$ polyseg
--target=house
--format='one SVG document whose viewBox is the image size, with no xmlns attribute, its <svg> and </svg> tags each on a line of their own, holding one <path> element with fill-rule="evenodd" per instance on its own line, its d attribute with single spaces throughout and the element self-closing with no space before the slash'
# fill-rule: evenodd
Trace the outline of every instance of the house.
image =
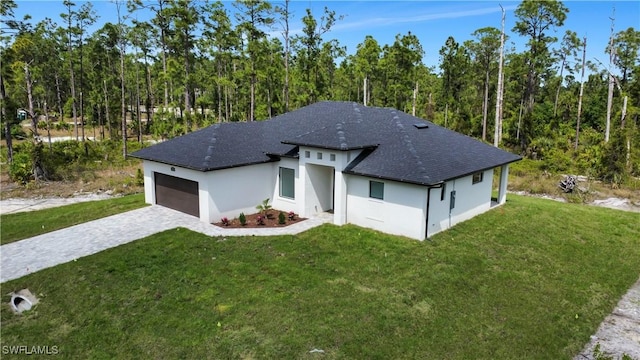
<svg viewBox="0 0 640 360">
<path fill-rule="evenodd" d="M 348 223 L 421 240 L 505 202 L 509 165 L 520 157 L 424 120 L 390 108 L 369 107 L 349 102 L 319 102 L 262 122 L 222 123 L 142 149 L 130 155 L 143 160 L 146 203 L 166 206 L 195 216 L 208 223 L 219 221 L 222 217 L 235 218 L 242 212 L 252 213 L 261 201 L 270 197 L 273 208 L 285 211 L 293 211 L 305 217 L 332 210 L 336 226 Z M 494 169 L 500 169 L 497 201 L 492 202 Z"/>
</svg>

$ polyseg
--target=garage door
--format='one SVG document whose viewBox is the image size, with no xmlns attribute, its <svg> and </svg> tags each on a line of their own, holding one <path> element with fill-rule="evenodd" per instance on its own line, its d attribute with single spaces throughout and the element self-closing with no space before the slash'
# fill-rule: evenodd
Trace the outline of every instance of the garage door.
<svg viewBox="0 0 640 360">
<path fill-rule="evenodd" d="M 156 204 L 171 208 L 194 216 L 199 217 L 199 207 L 198 184 L 197 182 L 185 179 L 159 173 L 155 173 L 155 184 Z"/>
</svg>

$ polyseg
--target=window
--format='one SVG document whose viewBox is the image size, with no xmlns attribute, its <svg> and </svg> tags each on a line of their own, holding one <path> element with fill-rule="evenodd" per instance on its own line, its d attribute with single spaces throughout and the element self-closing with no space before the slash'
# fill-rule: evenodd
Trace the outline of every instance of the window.
<svg viewBox="0 0 640 360">
<path fill-rule="evenodd" d="M 474 173 L 472 179 L 472 184 L 474 184 L 479 183 L 483 181 L 483 172 L 476 172 L 478 173 Z"/>
<path fill-rule="evenodd" d="M 286 168 L 280 167 L 279 170 L 279 176 L 280 180 L 279 189 L 279 193 L 280 197 L 288 198 L 293 199 L 295 198 L 295 173 L 293 169 Z"/>
<path fill-rule="evenodd" d="M 383 200 L 384 196 L 384 183 L 375 181 L 370 181 L 370 195 L 368 195 L 372 198 Z"/>
<path fill-rule="evenodd" d="M 320 152 L 317 153 L 317 158 L 318 160 L 322 160 L 323 156 L 324 155 Z"/>
<path fill-rule="evenodd" d="M 330 161 L 335 161 L 336 159 L 336 155 L 334 154 L 330 154 Z"/>
<path fill-rule="evenodd" d="M 444 183 L 441 190 L 441 201 L 444 201 L 446 197 L 446 183 Z"/>
<path fill-rule="evenodd" d="M 305 151 L 305 158 L 310 158 L 310 151 Z"/>
</svg>

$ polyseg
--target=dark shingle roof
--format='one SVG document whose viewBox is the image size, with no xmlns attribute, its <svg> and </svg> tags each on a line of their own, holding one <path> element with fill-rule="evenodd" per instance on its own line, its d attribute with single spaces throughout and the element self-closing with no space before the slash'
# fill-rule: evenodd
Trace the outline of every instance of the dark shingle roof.
<svg viewBox="0 0 640 360">
<path fill-rule="evenodd" d="M 426 121 L 393 109 L 364 106 L 348 102 L 321 102 L 260 122 L 218 124 L 135 152 L 130 156 L 202 171 L 207 171 L 273 161 L 277 161 L 278 156 L 291 156 L 296 153 L 298 145 L 338 150 L 364 149 L 366 150 L 345 169 L 345 173 L 430 185 L 519 160 L 518 156 Z"/>
</svg>

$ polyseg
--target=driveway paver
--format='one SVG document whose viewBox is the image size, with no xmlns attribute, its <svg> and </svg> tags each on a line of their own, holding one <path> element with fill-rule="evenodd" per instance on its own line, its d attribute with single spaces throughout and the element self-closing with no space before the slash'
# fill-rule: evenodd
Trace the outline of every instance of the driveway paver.
<svg viewBox="0 0 640 360">
<path fill-rule="evenodd" d="M 197 218 L 174 210 L 159 206 L 150 206 L 138 209 L 96 220 L 15 242 L 0 246 L 0 283 L 18 278 L 40 270 L 64 263 L 167 230 L 178 227 L 182 227 L 211 236 L 263 236 L 297 234 L 324 223 L 332 222 L 332 214 L 322 214 L 286 227 L 268 228 L 226 229 L 202 222 Z"/>
</svg>

